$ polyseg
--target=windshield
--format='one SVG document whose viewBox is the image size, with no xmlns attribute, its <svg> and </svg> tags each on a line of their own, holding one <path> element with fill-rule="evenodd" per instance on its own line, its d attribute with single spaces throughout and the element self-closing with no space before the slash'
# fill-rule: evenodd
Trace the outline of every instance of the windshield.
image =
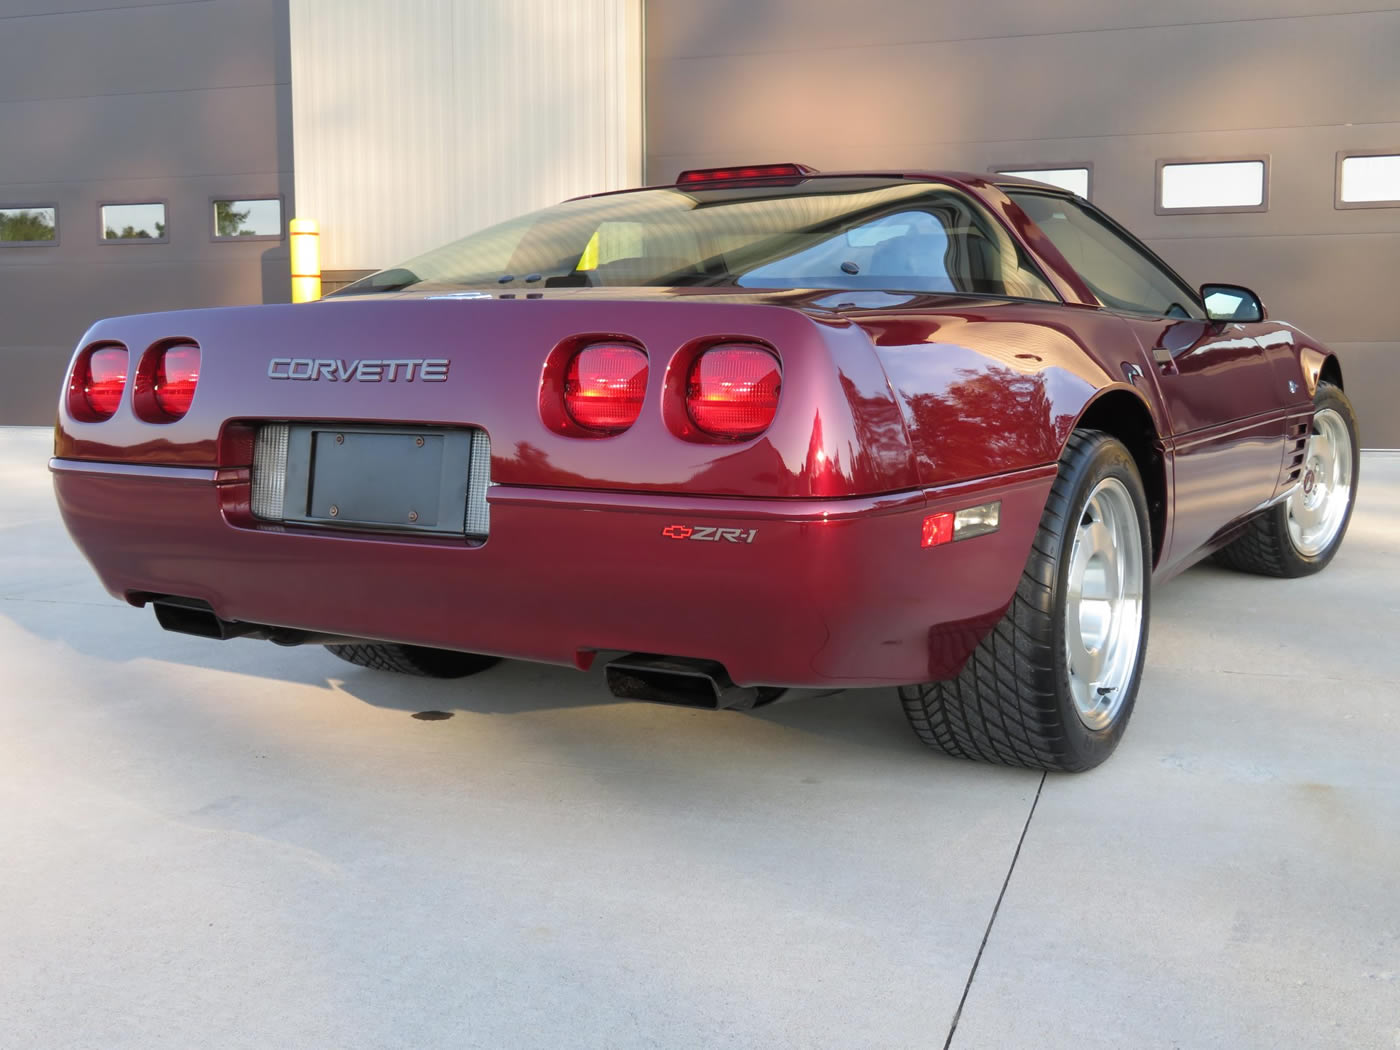
<svg viewBox="0 0 1400 1050">
<path fill-rule="evenodd" d="M 1057 297 L 1005 231 L 967 194 L 935 183 L 873 178 L 806 179 L 800 185 L 702 189 L 662 188 L 570 201 L 505 222 L 345 287 L 338 294 L 360 294 L 422 285 L 546 288 L 566 287 L 707 286 L 776 289 L 870 289 L 917 292 L 953 292 L 1049 300 Z"/>
</svg>

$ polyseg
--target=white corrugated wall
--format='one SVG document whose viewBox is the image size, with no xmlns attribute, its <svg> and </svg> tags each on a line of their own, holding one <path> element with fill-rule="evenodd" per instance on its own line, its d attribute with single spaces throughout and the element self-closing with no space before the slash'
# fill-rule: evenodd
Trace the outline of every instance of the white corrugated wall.
<svg viewBox="0 0 1400 1050">
<path fill-rule="evenodd" d="M 295 186 L 298 215 L 320 223 L 323 270 L 384 268 L 492 223 L 572 196 L 640 184 L 642 172 L 642 0 L 290 0 Z"/>
</svg>

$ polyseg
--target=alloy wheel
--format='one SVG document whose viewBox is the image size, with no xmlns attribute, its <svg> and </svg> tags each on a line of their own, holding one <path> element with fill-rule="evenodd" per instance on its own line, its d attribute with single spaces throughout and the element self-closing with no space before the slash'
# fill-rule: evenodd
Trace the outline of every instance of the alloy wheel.
<svg viewBox="0 0 1400 1050">
<path fill-rule="evenodd" d="M 1322 408 L 1315 415 L 1305 451 L 1302 479 L 1287 503 L 1287 522 L 1290 539 L 1297 552 L 1306 557 L 1316 557 L 1331 545 L 1345 523 L 1352 496 L 1351 485 L 1353 453 L 1349 431 L 1340 413 L 1330 408 Z"/>
<path fill-rule="evenodd" d="M 1138 659 L 1143 626 L 1144 567 L 1143 542 L 1137 509 L 1126 485 L 1111 476 L 1100 481 L 1089 495 L 1075 533 L 1068 571 L 1065 646 L 1070 689 L 1077 714 L 1086 727 L 1097 732 L 1111 725 L 1126 698 Z"/>
</svg>

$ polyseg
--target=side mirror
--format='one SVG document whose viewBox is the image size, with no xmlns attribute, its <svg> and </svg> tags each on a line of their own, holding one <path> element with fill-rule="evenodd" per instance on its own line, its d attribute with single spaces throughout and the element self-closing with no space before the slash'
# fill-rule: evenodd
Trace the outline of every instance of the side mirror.
<svg viewBox="0 0 1400 1050">
<path fill-rule="evenodd" d="M 1200 292 L 1210 321 L 1251 323 L 1263 321 L 1267 315 L 1259 296 L 1249 289 L 1239 286 L 1220 284 L 1206 284 L 1201 287 Z"/>
</svg>

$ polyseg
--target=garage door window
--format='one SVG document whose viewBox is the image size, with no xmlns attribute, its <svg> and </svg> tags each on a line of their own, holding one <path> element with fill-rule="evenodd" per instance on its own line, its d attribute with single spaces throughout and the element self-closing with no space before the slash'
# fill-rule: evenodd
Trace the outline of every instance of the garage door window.
<svg viewBox="0 0 1400 1050">
<path fill-rule="evenodd" d="M 57 206 L 40 206 L 0 207 L 0 245 L 52 245 L 58 243 Z"/>
<path fill-rule="evenodd" d="M 281 239 L 283 230 L 281 198 L 216 199 L 212 201 L 212 235 L 215 240 Z"/>
<path fill-rule="evenodd" d="M 1159 161 L 1157 169 L 1157 214 L 1244 212 L 1267 210 L 1267 163 L 1265 157 L 1238 160 L 1197 162 Z"/>
<path fill-rule="evenodd" d="M 99 209 L 100 215 L 99 237 L 104 243 L 153 243 L 168 241 L 165 202 L 150 202 L 102 204 Z"/>
<path fill-rule="evenodd" d="M 1338 207 L 1361 207 L 1400 206 L 1400 153 L 1362 155 L 1339 155 L 1338 161 L 1336 202 Z"/>
</svg>

